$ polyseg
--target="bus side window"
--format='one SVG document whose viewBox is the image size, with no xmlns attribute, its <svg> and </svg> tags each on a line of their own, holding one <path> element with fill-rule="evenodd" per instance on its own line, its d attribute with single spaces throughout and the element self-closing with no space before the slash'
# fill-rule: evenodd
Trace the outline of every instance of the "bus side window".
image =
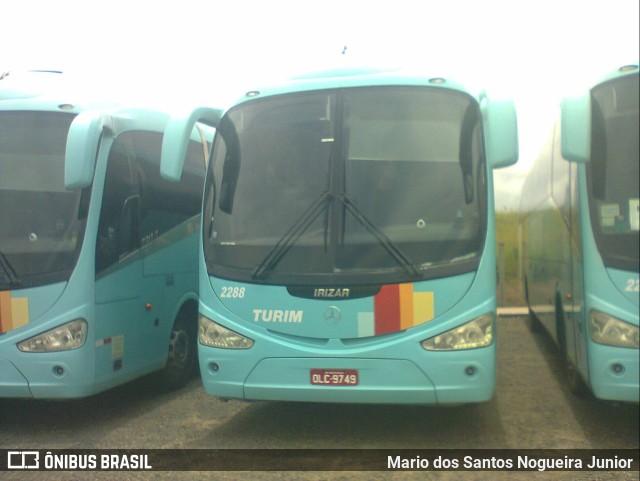
<svg viewBox="0 0 640 481">
<path fill-rule="evenodd" d="M 126 133 L 127 138 L 135 152 L 139 170 L 137 174 L 141 186 L 140 209 L 140 223 L 138 237 L 141 245 L 145 245 L 200 212 L 202 200 L 202 190 L 205 167 L 202 145 L 195 142 L 191 142 L 188 149 L 181 181 L 176 183 L 164 180 L 160 175 L 160 160 L 162 141 L 162 134 L 157 132 L 143 131 L 134 131 Z"/>
<path fill-rule="evenodd" d="M 135 178 L 131 163 L 132 160 L 126 148 L 116 141 L 113 146 L 108 160 L 96 246 L 96 274 L 118 262 L 121 257 L 137 248 L 137 231 L 139 200 Z"/>
</svg>

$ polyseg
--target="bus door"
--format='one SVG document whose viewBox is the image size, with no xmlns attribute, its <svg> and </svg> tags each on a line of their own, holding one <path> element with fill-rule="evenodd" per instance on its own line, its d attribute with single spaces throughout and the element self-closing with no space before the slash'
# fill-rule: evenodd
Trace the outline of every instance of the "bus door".
<svg viewBox="0 0 640 481">
<path fill-rule="evenodd" d="M 140 200 L 138 175 L 133 154 L 126 146 L 116 140 L 111 148 L 107 164 L 96 243 L 96 332 L 95 336 L 96 354 L 96 380 L 98 384 L 114 377 L 127 377 L 140 361 L 136 359 L 137 346 L 140 342 L 139 325 L 144 314 L 144 307 L 141 303 L 140 296 L 142 272 L 142 263 L 140 259 L 138 229 Z"/>
<path fill-rule="evenodd" d="M 160 177 L 160 160 L 163 134 L 159 132 L 143 131 L 127 132 L 127 137 L 135 147 L 139 170 L 142 180 L 140 219 L 140 234 L 143 263 L 142 292 L 142 301 L 145 307 L 145 316 L 141 330 L 142 340 L 139 348 L 144 358 L 142 362 L 150 368 L 162 367 L 166 361 L 172 329 L 177 314 L 176 309 L 181 303 L 181 298 L 187 290 L 197 291 L 197 265 L 196 261 L 197 245 L 196 229 L 192 231 L 194 245 L 191 250 L 184 249 L 185 235 L 180 226 L 185 219 L 177 213 L 187 194 L 178 190 L 175 184 L 167 182 Z M 190 283 L 185 283 L 185 270 L 191 270 L 194 277 Z M 194 197 L 199 198 L 202 189 L 201 185 L 195 188 L 193 192 Z M 196 202 L 198 212 L 200 207 L 200 202 Z"/>
<path fill-rule="evenodd" d="M 570 171 L 570 216 L 571 280 L 571 321 L 570 325 L 571 331 L 567 331 L 567 339 L 569 359 L 580 372 L 588 372 L 587 345 L 587 327 L 585 322 L 583 268 L 580 209 L 579 204 L 580 198 L 578 180 L 578 172 L 577 163 L 568 162 Z"/>
</svg>

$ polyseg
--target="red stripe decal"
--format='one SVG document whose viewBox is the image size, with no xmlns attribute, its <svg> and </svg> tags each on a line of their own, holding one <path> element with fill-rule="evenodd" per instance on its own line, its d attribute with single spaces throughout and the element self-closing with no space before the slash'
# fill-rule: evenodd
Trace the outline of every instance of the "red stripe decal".
<svg viewBox="0 0 640 481">
<path fill-rule="evenodd" d="M 399 285 L 384 285 L 374 299 L 375 334 L 378 335 L 397 331 L 401 329 L 400 300 Z"/>
</svg>

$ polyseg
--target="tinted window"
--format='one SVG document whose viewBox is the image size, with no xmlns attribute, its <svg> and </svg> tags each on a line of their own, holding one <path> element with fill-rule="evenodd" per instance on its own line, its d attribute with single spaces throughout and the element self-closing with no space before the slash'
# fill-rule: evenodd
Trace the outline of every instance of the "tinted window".
<svg viewBox="0 0 640 481">
<path fill-rule="evenodd" d="M 246 281 L 302 284 L 319 282 L 321 276 L 331 277 L 333 282 L 370 282 L 374 272 L 387 282 L 402 281 L 410 277 L 441 276 L 443 265 L 449 272 L 473 268 L 462 260 L 475 259 L 483 244 L 485 215 L 484 153 L 478 105 L 466 95 L 442 89 L 385 87 L 286 95 L 243 104 L 225 115 L 219 127 L 205 205 L 205 248 L 212 274 Z"/>
<path fill-rule="evenodd" d="M 0 250 L 9 271 L 16 271 L 9 276 L 0 268 L 0 288 L 12 287 L 16 280 L 9 282 L 9 278 L 17 277 L 21 287 L 34 286 L 68 279 L 75 265 L 84 234 L 86 210 L 89 198 L 89 191 L 66 191 L 64 183 L 64 162 L 67 134 L 74 115 L 62 113 L 34 111 L 0 111 Z"/>
</svg>

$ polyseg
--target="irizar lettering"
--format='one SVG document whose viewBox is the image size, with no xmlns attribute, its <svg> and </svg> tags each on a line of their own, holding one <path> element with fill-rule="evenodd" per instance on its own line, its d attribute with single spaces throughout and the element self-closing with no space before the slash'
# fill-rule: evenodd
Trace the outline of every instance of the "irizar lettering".
<svg viewBox="0 0 640 481">
<path fill-rule="evenodd" d="M 303 311 L 299 310 L 282 310 L 260 309 L 253 309 L 254 320 L 255 322 L 278 323 L 301 323 L 303 319 Z"/>
<path fill-rule="evenodd" d="M 313 296 L 316 298 L 346 298 L 350 296 L 350 288 L 315 288 Z"/>
</svg>

